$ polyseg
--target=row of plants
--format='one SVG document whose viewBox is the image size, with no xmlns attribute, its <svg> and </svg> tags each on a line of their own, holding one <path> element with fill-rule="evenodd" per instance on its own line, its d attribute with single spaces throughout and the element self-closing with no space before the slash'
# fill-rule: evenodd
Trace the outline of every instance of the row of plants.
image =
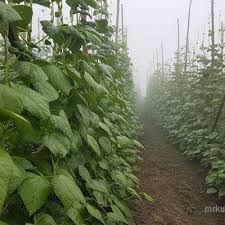
<svg viewBox="0 0 225 225">
<path fill-rule="evenodd" d="M 190 61 L 185 62 L 185 49 L 179 49 L 176 54 L 173 64 L 161 65 L 155 70 L 149 81 L 147 97 L 146 98 L 148 115 L 151 115 L 163 127 L 168 131 L 168 135 L 174 143 L 178 144 L 185 155 L 190 159 L 198 159 L 204 167 L 208 168 L 208 175 L 205 180 L 208 186 L 207 193 L 217 193 L 220 198 L 225 197 L 225 125 L 224 105 L 225 99 L 225 82 L 224 45 L 223 40 L 224 30 L 220 29 L 221 38 L 220 42 L 216 44 L 205 46 L 204 39 L 198 50 L 196 46 L 193 54 L 189 54 Z M 209 37 L 212 38 L 212 30 L 210 30 Z"/>
<path fill-rule="evenodd" d="M 93 0 L 58 0 L 32 0 L 28 1 L 16 0 L 0 1 L 0 29 L 2 37 L 2 48 L 3 56 L 0 63 L 0 180 L 0 225 L 73 225 L 97 225 L 103 224 L 110 225 L 135 224 L 131 212 L 126 203 L 130 198 L 134 197 L 142 198 L 135 190 L 138 185 L 138 178 L 133 174 L 134 166 L 139 157 L 137 149 L 144 147 L 136 140 L 140 127 L 135 114 L 135 98 L 130 59 L 124 44 L 118 46 L 113 42 L 114 28 L 108 25 L 108 18 L 107 1 Z M 32 13 L 37 4 L 50 9 L 51 21 L 41 21 L 44 37 L 40 40 L 35 40 L 32 36 L 31 23 L 38 18 L 32 18 Z M 70 7 L 71 23 L 66 25 L 63 18 L 62 9 L 65 4 Z M 147 194 L 141 193 L 145 198 L 152 200 Z"/>
</svg>

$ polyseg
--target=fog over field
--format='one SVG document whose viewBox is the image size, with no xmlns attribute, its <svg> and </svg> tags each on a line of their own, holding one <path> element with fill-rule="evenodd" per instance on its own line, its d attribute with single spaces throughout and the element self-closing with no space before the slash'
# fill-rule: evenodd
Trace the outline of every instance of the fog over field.
<svg viewBox="0 0 225 225">
<path fill-rule="evenodd" d="M 168 59 L 172 58 L 177 45 L 177 18 L 180 18 L 180 24 L 181 42 L 183 46 L 185 43 L 185 38 L 187 23 L 189 0 L 120 0 L 124 4 L 125 18 L 125 22 L 128 28 L 128 37 L 130 52 L 135 70 L 136 82 L 141 86 L 143 95 L 145 91 L 147 73 L 152 70 L 153 52 L 156 52 L 156 48 L 158 48 L 160 59 L 161 47 L 161 42 L 163 42 L 165 50 L 165 58 Z M 190 34 L 190 49 L 198 39 L 202 40 L 203 32 L 207 34 L 210 11 L 210 0 L 193 0 Z M 225 21 L 225 7 L 224 0 L 217 0 L 215 4 L 215 13 L 217 24 L 217 31 L 221 20 Z M 116 0 L 112 1 L 114 10 L 116 7 Z M 207 35 L 204 39 L 208 40 Z M 221 13 L 221 19 L 219 17 Z"/>
<path fill-rule="evenodd" d="M 153 62 L 153 52 L 156 56 L 156 49 L 158 49 L 159 59 L 161 59 L 161 42 L 164 46 L 165 61 L 171 59 L 177 46 L 177 18 L 180 18 L 180 24 L 181 42 L 183 46 L 185 43 L 189 0 L 121 0 L 121 3 L 124 4 L 124 21 L 128 31 L 128 42 L 130 54 L 134 67 L 135 82 L 142 90 L 142 94 L 145 94 L 147 75 L 148 77 L 153 68 L 152 64 Z M 210 0 L 193 0 L 192 9 L 190 33 L 190 50 L 198 40 L 202 40 L 204 33 L 205 35 L 205 40 L 208 41 L 207 33 L 209 26 L 210 4 Z M 217 31 L 219 28 L 220 21 L 225 21 L 225 7 L 224 0 L 217 0 L 215 6 L 215 13 L 217 24 Z M 39 14 L 40 19 L 48 19 L 50 13 L 46 12 L 42 13 L 42 7 L 37 7 L 37 10 L 33 11 L 36 18 Z M 113 15 L 111 20 L 113 24 L 115 24 L 116 12 L 116 6 L 117 0 L 110 0 L 110 9 Z M 68 9 L 64 7 L 64 19 L 69 21 Z"/>
</svg>

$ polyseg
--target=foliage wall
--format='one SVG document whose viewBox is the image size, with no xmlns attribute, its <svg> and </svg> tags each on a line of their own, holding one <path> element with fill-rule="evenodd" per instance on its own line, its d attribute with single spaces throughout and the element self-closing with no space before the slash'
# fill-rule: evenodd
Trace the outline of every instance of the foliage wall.
<svg viewBox="0 0 225 225">
<path fill-rule="evenodd" d="M 89 225 L 97 225 L 104 224 L 111 225 L 134 224 L 131 212 L 125 202 L 134 196 L 141 197 L 135 190 L 138 183 L 137 177 L 133 175 L 133 168 L 138 157 L 136 149 L 143 146 L 136 140 L 139 129 L 139 125 L 135 113 L 134 86 L 132 76 L 130 60 L 124 42 L 117 47 L 113 41 L 114 28 L 108 25 L 107 1 L 83 0 L 68 0 L 64 3 L 60 0 L 47 0 L 29 1 L 13 0 L 11 1 L 0 1 L 0 29 L 2 37 L 2 55 L 0 59 L 0 166 L 0 225 L 57 225 Z M 37 3 L 51 10 L 51 21 L 40 21 L 44 33 L 43 38 L 37 40 L 32 37 L 31 27 L 32 17 L 32 11 Z M 70 8 L 71 20 L 70 24 L 64 24 L 62 9 L 66 3 Z"/>
<path fill-rule="evenodd" d="M 223 54 L 224 44 L 218 44 L 214 46 L 215 58 L 212 63 L 211 54 L 212 46 L 204 46 L 203 42 L 199 50 L 195 48 L 194 54 L 190 54 L 190 59 L 187 66 L 187 72 L 185 73 L 184 53 L 181 49 L 177 54 L 173 65 L 164 65 L 164 75 L 161 66 L 155 71 L 149 82 L 148 94 L 146 99 L 148 107 L 148 114 L 155 118 L 168 132 L 170 137 L 175 143 L 179 145 L 184 154 L 191 159 L 196 159 L 200 160 L 201 164 L 209 170 L 206 180 L 208 187 L 208 193 L 218 193 L 219 198 L 225 196 L 225 125 L 224 106 L 225 84 L 224 61 Z"/>
</svg>

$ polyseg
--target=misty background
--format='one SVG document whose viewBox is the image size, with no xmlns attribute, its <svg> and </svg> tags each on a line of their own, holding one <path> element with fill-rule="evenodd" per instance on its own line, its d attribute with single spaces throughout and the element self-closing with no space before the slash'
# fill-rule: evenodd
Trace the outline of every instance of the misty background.
<svg viewBox="0 0 225 225">
<path fill-rule="evenodd" d="M 145 96 L 146 87 L 149 76 L 153 70 L 153 55 L 154 53 L 156 58 L 156 49 L 158 49 L 159 59 L 161 61 L 161 48 L 162 42 L 164 47 L 164 54 L 165 62 L 172 59 L 177 48 L 177 19 L 180 19 L 181 46 L 185 46 L 189 0 L 120 0 L 124 7 L 124 23 L 128 30 L 128 45 L 130 54 L 133 64 L 134 77 L 136 85 L 141 90 L 141 94 Z M 210 13 L 210 0 L 193 0 L 192 7 L 190 33 L 190 52 L 197 41 L 201 42 L 204 34 L 205 37 L 205 41 L 208 42 L 208 36 Z M 224 0 L 215 0 L 215 11 L 217 31 L 220 29 L 220 23 L 225 20 L 225 4 Z M 37 7 L 34 11 L 34 16 L 40 18 L 40 20 L 49 19 L 49 12 L 46 11 L 44 7 Z M 113 24 L 115 24 L 116 16 L 117 0 L 110 0 L 110 9 L 112 16 L 111 20 Z M 64 15 L 68 15 L 68 9 L 64 6 Z M 34 31 L 38 29 L 36 21 L 34 23 Z M 69 21 L 69 16 L 64 16 L 64 19 Z M 120 27 L 121 25 L 121 17 L 120 19 Z"/>
</svg>

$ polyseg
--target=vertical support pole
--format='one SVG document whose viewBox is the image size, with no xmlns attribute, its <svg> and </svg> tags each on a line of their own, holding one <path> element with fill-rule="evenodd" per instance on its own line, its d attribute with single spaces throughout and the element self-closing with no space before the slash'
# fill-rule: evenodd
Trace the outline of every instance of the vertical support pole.
<svg viewBox="0 0 225 225">
<path fill-rule="evenodd" d="M 211 33 L 212 31 L 211 36 L 211 46 L 212 44 L 211 49 L 211 64 L 212 68 L 214 68 L 215 54 L 215 22 L 214 7 L 214 0 L 211 0 L 211 29 L 212 29 Z"/>
<path fill-rule="evenodd" d="M 122 25 L 121 23 L 122 29 L 122 44 L 124 44 L 124 7 L 122 3 L 121 6 L 121 19 Z"/>
<path fill-rule="evenodd" d="M 224 25 L 222 21 L 221 23 L 221 58 L 222 62 L 224 58 Z"/>
<path fill-rule="evenodd" d="M 178 17 L 177 22 L 177 60 L 176 65 L 177 63 L 176 68 L 176 80 L 178 80 L 179 75 L 179 71 L 180 65 L 179 67 L 180 59 L 180 21 Z"/>
<path fill-rule="evenodd" d="M 191 12 L 192 4 L 192 0 L 190 0 L 189 6 L 188 21 L 187 31 L 186 38 L 186 44 L 185 55 L 185 59 L 184 72 L 184 76 L 186 76 L 187 70 L 188 57 L 189 47 L 189 38 L 190 28 Z"/>
<path fill-rule="evenodd" d="M 116 24 L 116 45 L 118 45 L 119 35 L 119 24 L 120 10 L 120 0 L 117 0 L 117 9 Z"/>
<path fill-rule="evenodd" d="M 162 63 L 161 68 L 162 76 L 161 80 L 162 78 L 162 84 L 164 81 L 164 50 L 163 41 L 161 44 L 161 54 L 162 60 L 161 58 L 162 62 L 160 63 Z"/>
<path fill-rule="evenodd" d="M 157 67 L 157 71 L 159 68 L 159 62 L 158 49 L 156 49 L 156 59 L 157 63 L 156 61 L 157 65 L 156 64 Z"/>
</svg>

